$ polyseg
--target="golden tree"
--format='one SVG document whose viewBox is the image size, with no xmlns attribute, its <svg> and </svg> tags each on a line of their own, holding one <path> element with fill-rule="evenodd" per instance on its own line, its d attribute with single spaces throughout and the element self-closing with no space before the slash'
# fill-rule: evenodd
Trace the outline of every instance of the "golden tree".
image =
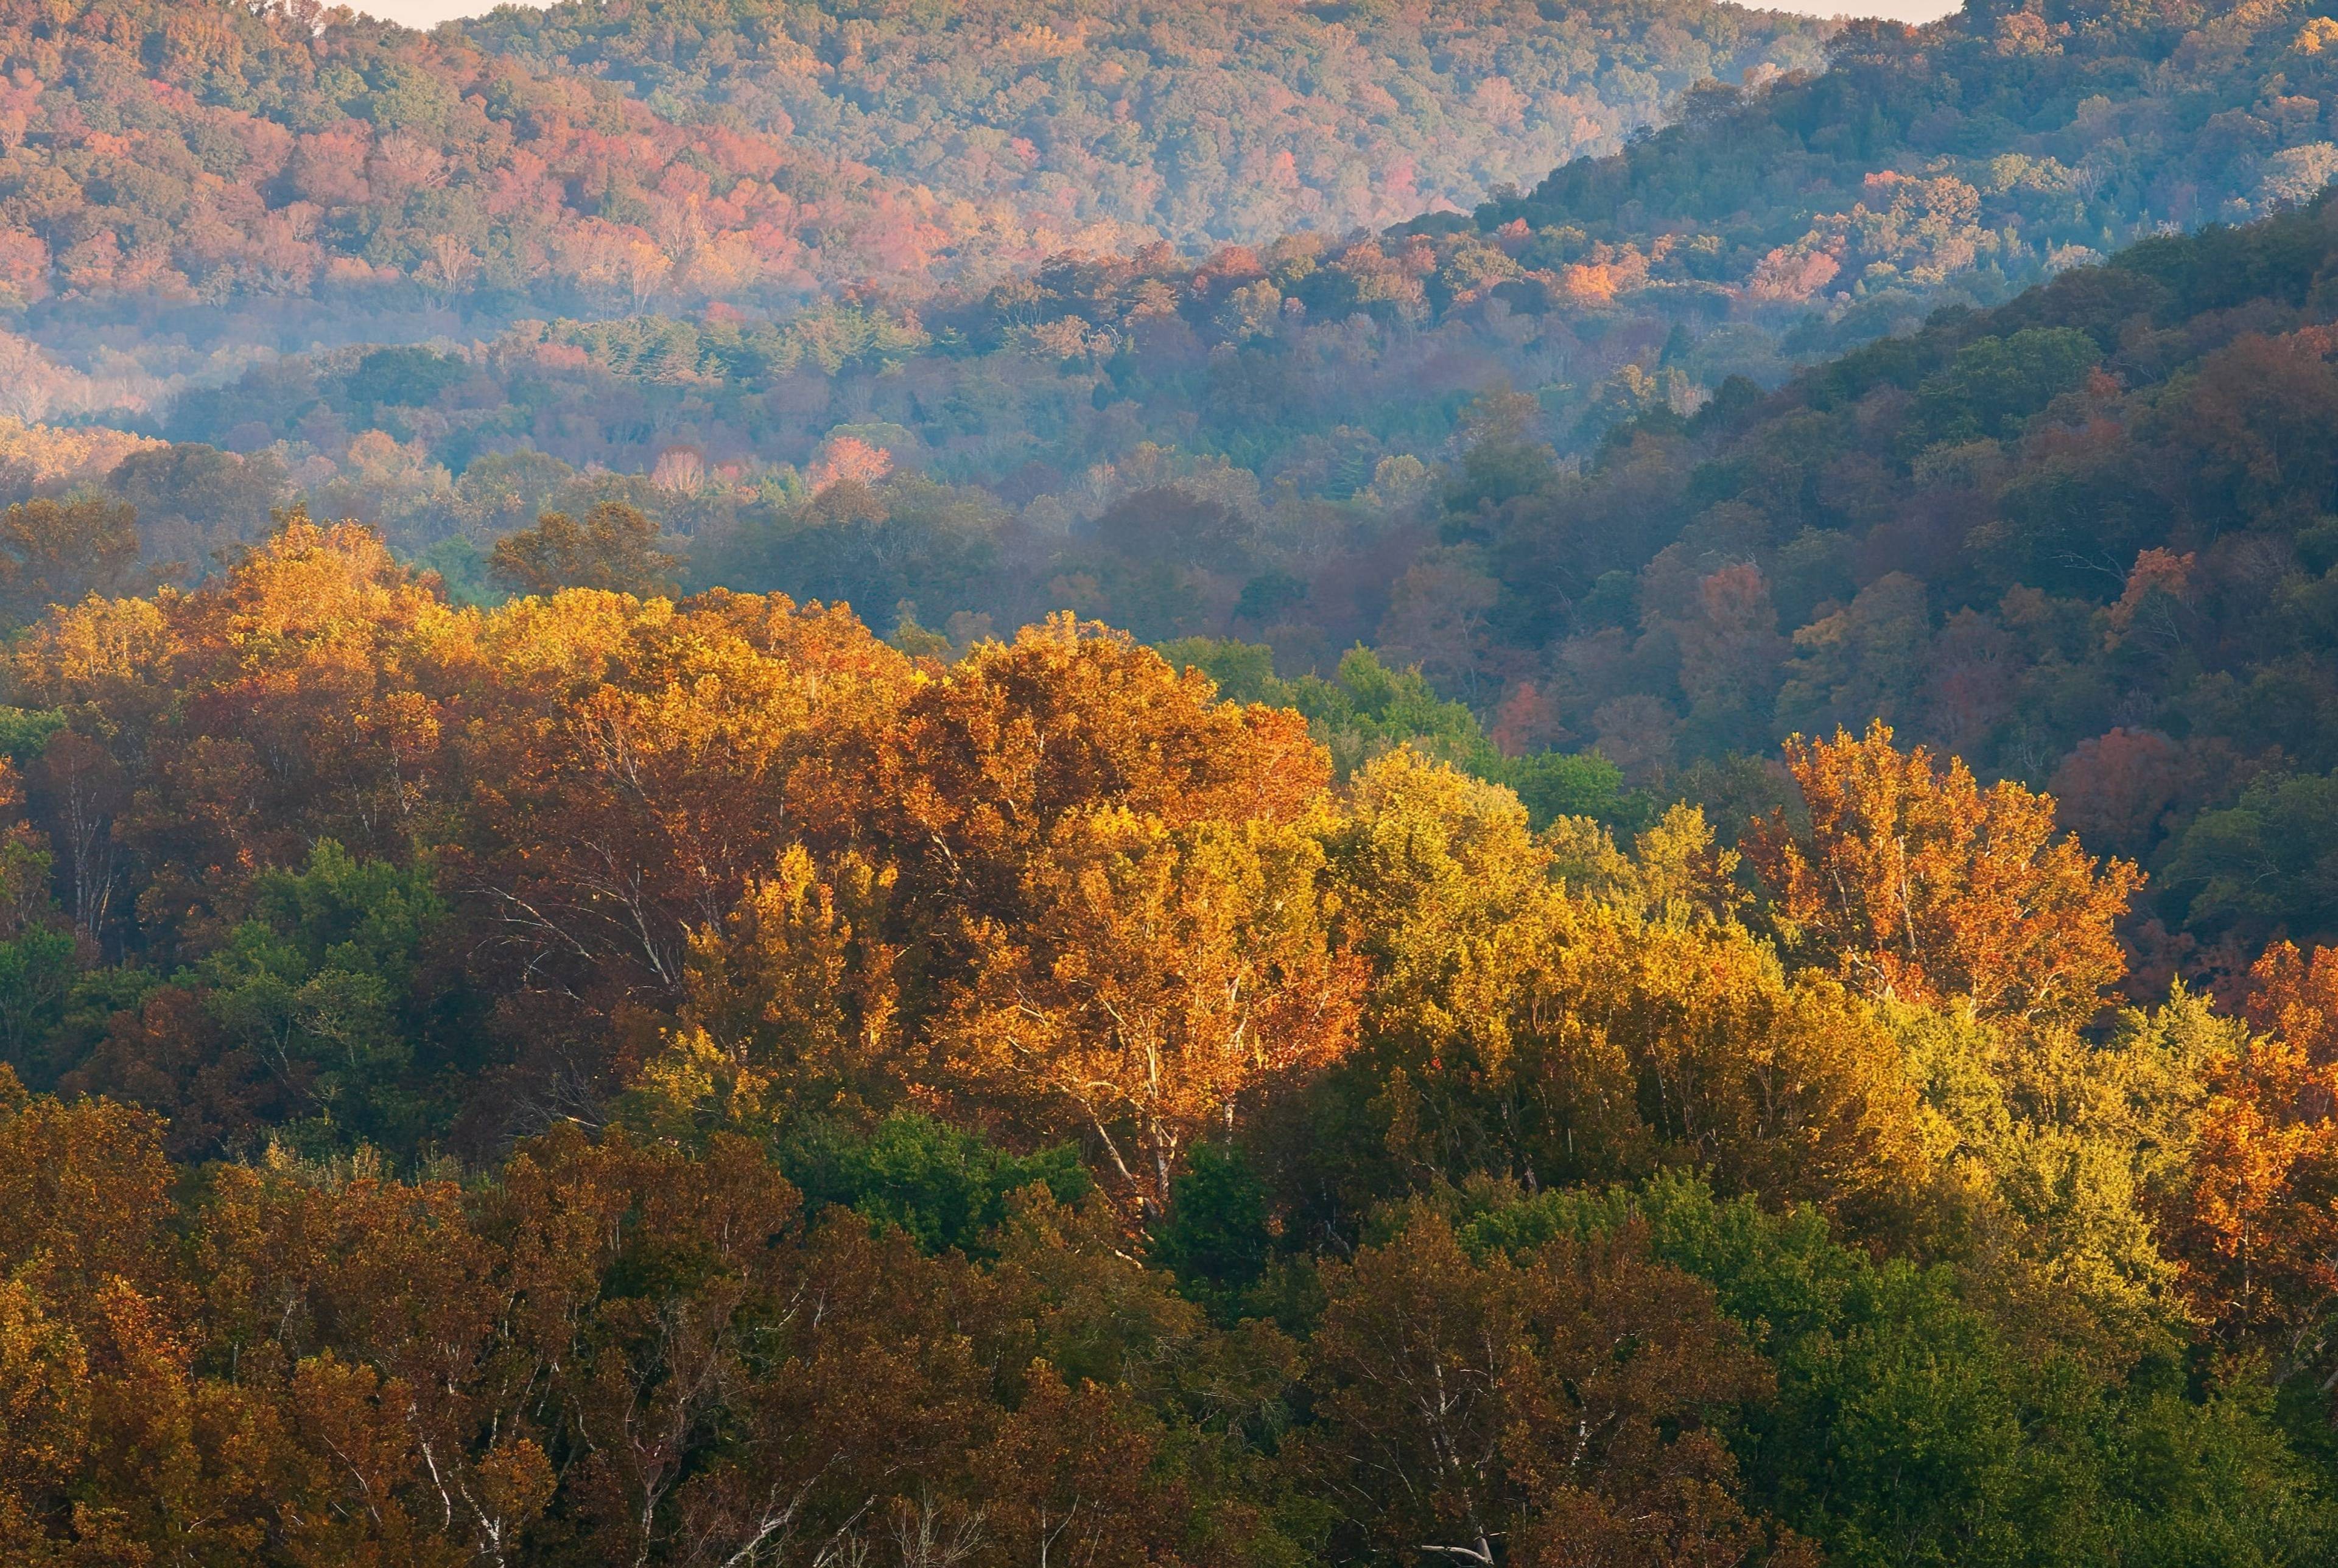
<svg viewBox="0 0 2338 1568">
<path fill-rule="evenodd" d="M 1785 755 L 1809 818 L 1804 830 L 1779 812 L 1752 826 L 1744 850 L 1772 891 L 1772 914 L 1791 948 L 1829 965 L 1864 992 L 1926 1002 L 1962 996 L 1983 1014 L 2043 1021 L 2080 1021 L 2099 1008 L 2101 991 L 2122 976 L 2126 964 L 2113 927 L 2143 878 L 2132 862 L 2097 860 L 2055 829 L 2053 799 L 2007 780 L 1983 790 L 1960 760 L 1942 762 L 1923 747 L 1900 751 L 1888 727 L 1877 720 L 1862 738 L 1839 730 L 1832 740 L 1791 740 Z"/>
<path fill-rule="evenodd" d="M 1282 823 L 1203 823 L 1181 831 L 1119 807 L 1066 818 L 1023 872 L 1023 921 L 986 920 L 973 933 L 983 954 L 940 1025 L 945 1067 L 1011 1103 L 1045 1130 L 1076 1127 L 1096 1136 L 1115 1172 L 1146 1209 L 1163 1209 L 1184 1149 L 1211 1126 L 1230 1126 L 1245 1095 L 1336 1060 L 1352 1046 L 1361 967 L 1332 948 L 1317 888 L 1321 851 L 1312 837 Z"/>
</svg>

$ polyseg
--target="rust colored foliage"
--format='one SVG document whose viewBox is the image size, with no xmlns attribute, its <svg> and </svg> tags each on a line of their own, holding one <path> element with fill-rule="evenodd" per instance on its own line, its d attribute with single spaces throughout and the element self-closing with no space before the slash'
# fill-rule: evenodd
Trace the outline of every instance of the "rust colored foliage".
<svg viewBox="0 0 2338 1568">
<path fill-rule="evenodd" d="M 1832 740 L 1790 740 L 1786 760 L 1809 818 L 1803 828 L 1780 812 L 1754 824 L 1744 838 L 1744 852 L 1771 890 L 1773 915 L 1791 947 L 1835 968 L 1848 983 L 1866 992 L 1928 1004 L 1964 998 L 1982 1014 L 2044 1022 L 2085 1020 L 2125 971 L 2114 926 L 2143 877 L 2132 863 L 2088 857 L 2074 839 L 2056 833 L 2053 800 L 2008 779 L 1983 789 L 1960 759 L 1940 760 L 1924 747 L 1899 750 L 1890 728 L 1878 720 L 1861 737 L 1839 730 Z"/>
<path fill-rule="evenodd" d="M 2254 1033 L 2210 1063 L 2187 1181 L 2174 1205 L 2168 1224 L 2189 1294 L 2204 1318 L 2227 1334 L 2263 1340 L 2287 1367 L 2314 1365 L 2329 1357 L 2323 1327 L 2338 1299 L 2338 949 L 2301 950 L 2283 942 L 2267 950 L 2251 971 L 2246 1016 Z"/>
<path fill-rule="evenodd" d="M 297 864 L 321 837 L 368 853 L 400 853 L 416 839 L 443 788 L 447 701 L 468 660 L 467 621 L 396 562 L 378 536 L 356 524 L 316 525 L 296 510 L 236 568 L 197 593 L 80 603 L 44 622 L 13 654 L 15 701 L 61 710 L 68 728 L 46 750 L 34 783 L 85 930 L 93 936 L 129 911 L 117 895 L 133 856 L 150 867 L 135 912 L 157 934 L 232 917 L 251 876 L 265 866 Z"/>
<path fill-rule="evenodd" d="M 798 852 L 741 913 L 741 945 L 712 951 L 693 1021 L 713 1026 L 691 1043 L 738 1072 L 820 1073 L 791 1019 L 745 1017 L 737 986 L 742 964 L 815 989 L 821 1002 L 791 1015 L 856 1019 L 850 1050 L 820 1052 L 829 1068 L 895 1054 L 908 1083 L 929 1100 L 982 1109 L 1034 1136 L 1095 1136 L 1125 1191 L 1158 1207 L 1185 1149 L 1205 1127 L 1225 1125 L 1255 1090 L 1337 1060 L 1353 1043 L 1361 970 L 1333 946 L 1316 882 L 1322 854 L 1310 829 L 1322 809 L 1327 763 L 1295 715 L 1217 702 L 1207 682 L 1117 636 L 1061 617 L 899 690 L 898 705 L 868 708 L 863 726 L 821 725 L 820 748 L 790 774 L 786 801 L 812 852 Z M 904 1047 L 881 1038 L 899 1027 L 917 1036 Z"/>
<path fill-rule="evenodd" d="M 1704 1418 L 1769 1393 L 1771 1373 L 1717 1310 L 1710 1286 L 1652 1259 L 1638 1224 L 1581 1241 L 1560 1239 L 1520 1264 L 1500 1256 L 1473 1260 L 1442 1216 L 1417 1207 L 1393 1239 L 1324 1272 L 1330 1307 L 1312 1345 L 1320 1423 L 1308 1437 L 1303 1465 L 1375 1543 L 1409 1561 L 1493 1564 L 1507 1560 L 1556 1568 L 1616 1563 L 1722 1568 L 1744 1562 L 1763 1545 L 1763 1530 L 1738 1504 L 1734 1461 Z"/>
<path fill-rule="evenodd" d="M 1157 1423 L 1120 1385 L 1066 1381 L 1046 1363 L 1001 1377 L 994 1357 L 1083 1329 L 1076 1292 L 1122 1269 L 1089 1235 L 1053 1237 L 1052 1278 L 993 1288 L 853 1219 L 812 1225 L 762 1149 L 719 1137 L 698 1153 L 569 1131 L 526 1146 L 489 1186 L 390 1179 L 366 1158 L 321 1168 L 282 1158 L 224 1169 L 175 1198 L 153 1121 L 117 1106 L 33 1101 L 0 1080 L 0 1553 L 6 1561 L 458 1564 L 555 1560 L 745 1563 L 777 1542 L 854 1557 L 906 1531 L 1003 1566 L 1068 1540 L 1100 1564 L 1167 1559 L 1182 1519 L 1182 1494 L 1149 1471 Z M 1194 1331 L 1154 1286 L 1164 1333 Z"/>
</svg>

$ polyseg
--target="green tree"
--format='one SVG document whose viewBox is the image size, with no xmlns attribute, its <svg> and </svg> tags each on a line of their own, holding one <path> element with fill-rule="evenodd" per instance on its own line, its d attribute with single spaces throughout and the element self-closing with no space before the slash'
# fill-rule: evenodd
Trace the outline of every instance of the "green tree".
<svg viewBox="0 0 2338 1568">
<path fill-rule="evenodd" d="M 1223 1322 L 1237 1317 L 1244 1297 L 1262 1278 L 1273 1246 L 1267 1191 L 1239 1148 L 1212 1143 L 1196 1147 L 1173 1187 L 1169 1212 L 1150 1229 L 1147 1260 L 1174 1274 L 1181 1292 L 1206 1308 Z"/>
<path fill-rule="evenodd" d="M 488 577 L 498 586 L 516 594 L 545 595 L 565 588 L 591 588 L 649 597 L 672 592 L 679 560 L 656 548 L 657 526 L 638 509 L 617 501 L 597 503 L 581 522 L 562 512 L 547 512 L 539 516 L 535 526 L 498 540 L 488 560 Z"/>
</svg>

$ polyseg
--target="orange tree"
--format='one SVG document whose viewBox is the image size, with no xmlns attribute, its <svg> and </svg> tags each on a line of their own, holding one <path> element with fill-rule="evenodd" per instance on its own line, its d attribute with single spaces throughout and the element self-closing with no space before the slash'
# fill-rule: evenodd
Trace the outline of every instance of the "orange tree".
<svg viewBox="0 0 2338 1568">
<path fill-rule="evenodd" d="M 2228 1337 L 2261 1341 L 2290 1369 L 2325 1361 L 2327 1324 L 2338 1306 L 2338 950 L 2322 947 L 2308 954 L 2283 942 L 2267 950 L 2253 969 L 2246 1014 L 2253 1032 L 2210 1061 L 2187 1179 L 2170 1205 L 2166 1220 L 2189 1295 L 2200 1314 Z"/>
<path fill-rule="evenodd" d="M 2131 862 L 2097 860 L 2055 829 L 2053 799 L 2007 780 L 1983 790 L 1960 760 L 1941 760 L 1923 747 L 1902 752 L 1880 720 L 1861 737 L 1839 730 L 1832 740 L 1790 740 L 1785 757 L 1809 819 L 1800 828 L 1781 810 L 1752 826 L 1744 850 L 1771 891 L 1771 915 L 1790 950 L 1832 967 L 1860 990 L 1924 1003 L 1962 996 L 1985 1014 L 2048 1022 L 2081 1022 L 2098 1009 L 2101 991 L 2122 977 L 2126 965 L 2113 926 L 2143 879 Z"/>
</svg>

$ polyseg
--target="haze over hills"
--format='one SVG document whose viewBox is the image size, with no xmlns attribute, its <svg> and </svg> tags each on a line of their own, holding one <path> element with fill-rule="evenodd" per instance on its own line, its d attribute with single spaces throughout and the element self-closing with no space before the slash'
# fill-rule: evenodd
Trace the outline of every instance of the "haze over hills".
<svg viewBox="0 0 2338 1568">
<path fill-rule="evenodd" d="M 693 299 L 712 265 L 684 261 L 584 309 L 511 324 L 526 299 L 480 269 L 459 288 L 370 273 L 318 307 L 241 311 L 231 270 L 222 308 L 68 289 L 27 312 L 11 393 L 21 419 L 93 418 L 223 451 L 188 459 L 207 480 L 140 482 L 152 552 L 196 563 L 260 525 L 256 496 L 309 495 L 321 511 L 361 517 L 460 574 L 536 505 L 581 484 L 615 488 L 661 523 L 704 572 L 851 602 L 886 626 L 908 601 L 931 623 L 987 615 L 1001 628 L 1067 603 L 1154 636 L 1264 630 L 1298 669 L 1382 637 L 1395 584 L 1433 544 L 1419 507 L 1469 435 L 1469 399 L 1500 385 L 1534 399 L 1527 423 L 1572 461 L 1645 409 L 1690 413 L 1734 374 L 1773 387 L 1803 363 L 1961 302 L 1982 303 L 2164 228 L 2266 211 L 2311 193 L 2331 152 L 2332 52 L 2305 5 L 2136 15 L 1976 12 L 1912 34 L 1874 24 L 1844 34 L 1822 74 L 1689 95 L 1680 122 L 1613 153 L 1574 161 L 1518 197 L 1375 232 L 1304 233 L 1194 258 L 1168 247 L 1069 253 L 991 288 L 863 289 L 793 313 Z M 876 546 L 861 529 L 804 531 L 801 511 L 822 477 L 884 471 L 941 483 L 949 525 Z M 394 207 L 344 209 L 305 240 L 313 258 L 360 233 L 380 254 L 421 240 L 409 217 L 458 201 L 454 174 Z M 530 287 L 592 290 L 558 269 L 596 227 L 509 216 L 490 229 L 513 268 L 536 244 L 551 271 Z M 1198 525 L 1223 509 L 1223 550 L 1148 556 L 1150 531 Z M 102 477 L 103 446 L 34 462 L 40 485 Z M 1106 518 L 1141 491 L 1186 497 L 1126 533 Z M 530 83 L 560 78 L 404 34 L 397 48 L 446 49 Z M 382 354 L 364 347 L 371 321 L 389 341 L 436 338 L 435 348 Z M 667 101 L 691 103 L 667 67 L 642 67 Z M 276 357 L 322 337 L 327 353 Z"/>
</svg>

